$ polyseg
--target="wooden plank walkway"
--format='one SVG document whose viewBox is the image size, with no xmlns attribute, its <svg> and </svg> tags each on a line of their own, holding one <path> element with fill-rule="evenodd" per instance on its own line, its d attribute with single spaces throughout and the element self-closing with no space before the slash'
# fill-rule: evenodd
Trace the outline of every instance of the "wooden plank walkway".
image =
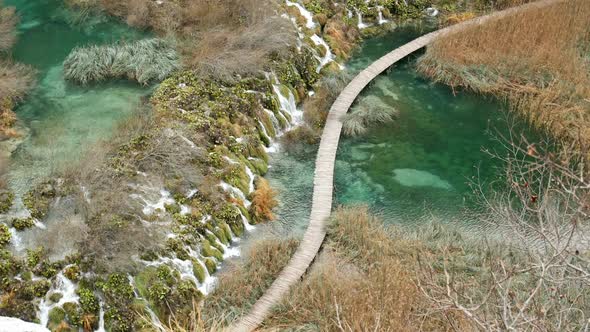
<svg viewBox="0 0 590 332">
<path fill-rule="evenodd" d="M 324 128 L 316 160 L 312 209 L 308 227 L 298 249 L 290 261 L 270 287 L 253 306 L 250 312 L 230 327 L 230 331 L 239 332 L 255 330 L 270 313 L 273 306 L 278 303 L 294 284 L 300 280 L 316 256 L 324 240 L 326 233 L 325 227 L 331 213 L 333 190 L 333 178 L 335 159 L 342 127 L 341 119 L 347 112 L 357 97 L 368 84 L 379 75 L 401 59 L 429 44 L 437 38 L 444 34 L 457 31 L 492 20 L 508 16 L 520 11 L 532 8 L 541 8 L 559 2 L 568 0 L 542 0 L 525 5 L 494 13 L 426 34 L 394 50 L 376 61 L 356 76 L 341 93 L 331 108 Z"/>
</svg>

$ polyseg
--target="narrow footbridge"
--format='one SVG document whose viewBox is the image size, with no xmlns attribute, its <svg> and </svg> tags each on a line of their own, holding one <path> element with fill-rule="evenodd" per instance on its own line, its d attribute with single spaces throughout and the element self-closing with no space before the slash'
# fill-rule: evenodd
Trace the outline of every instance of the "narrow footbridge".
<svg viewBox="0 0 590 332">
<path fill-rule="evenodd" d="M 521 11 L 534 8 L 540 8 L 566 0 L 542 0 L 483 16 L 426 34 L 394 50 L 376 61 L 356 76 L 341 93 L 330 109 L 321 139 L 319 150 L 316 159 L 312 208 L 308 227 L 298 249 L 290 261 L 270 287 L 253 306 L 248 314 L 240 319 L 229 330 L 234 332 L 251 331 L 256 329 L 270 313 L 273 306 L 281 301 L 282 297 L 289 291 L 290 287 L 300 280 L 316 256 L 324 240 L 326 233 L 325 229 L 331 213 L 333 193 L 333 180 L 335 159 L 341 133 L 342 125 L 341 119 L 347 112 L 357 97 L 370 82 L 398 61 L 412 53 L 426 46 L 443 35 L 456 32 L 493 20 L 509 16 Z"/>
</svg>

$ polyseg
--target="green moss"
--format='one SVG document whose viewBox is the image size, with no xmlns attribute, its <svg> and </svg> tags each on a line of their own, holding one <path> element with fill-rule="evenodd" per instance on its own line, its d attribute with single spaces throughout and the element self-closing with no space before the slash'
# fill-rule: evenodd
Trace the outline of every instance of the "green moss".
<svg viewBox="0 0 590 332">
<path fill-rule="evenodd" d="M 106 310 L 104 315 L 105 321 L 105 330 L 112 332 L 128 332 L 132 331 L 137 317 L 134 311 L 130 310 L 132 308 L 117 308 L 113 307 Z"/>
<path fill-rule="evenodd" d="M 29 218 L 23 218 L 13 219 L 11 223 L 13 227 L 19 231 L 22 231 L 29 228 L 33 227 L 35 223 L 33 218 L 31 217 L 27 217 Z"/>
<path fill-rule="evenodd" d="M 215 261 L 213 259 L 209 258 L 205 258 L 205 265 L 209 273 L 210 274 L 211 274 L 215 273 L 217 269 L 217 265 Z"/>
<path fill-rule="evenodd" d="M 25 206 L 30 212 L 32 217 L 36 219 L 42 220 L 46 215 L 49 210 L 50 204 L 56 196 L 56 191 L 51 181 L 46 181 L 41 183 L 24 195 L 23 202 Z"/>
<path fill-rule="evenodd" d="M 59 292 L 54 292 L 49 295 L 49 300 L 55 303 L 58 303 L 61 299 L 63 296 L 63 294 Z"/>
<path fill-rule="evenodd" d="M 51 309 L 49 313 L 49 319 L 47 327 L 52 331 L 56 331 L 58 326 L 64 321 L 66 320 L 66 313 L 63 309 L 59 307 L 54 307 L 56 308 Z"/>
<path fill-rule="evenodd" d="M 27 249 L 26 252 L 26 263 L 29 267 L 33 268 L 38 265 L 41 261 L 44 255 L 44 251 L 43 247 L 39 247 L 35 249 Z"/>
<path fill-rule="evenodd" d="M 219 227 L 221 231 L 222 231 L 226 239 L 231 243 L 232 237 L 231 229 L 227 223 L 221 222 L 223 223 L 219 223 Z"/>
<path fill-rule="evenodd" d="M 171 291 L 171 287 L 167 285 L 167 284 L 160 280 L 156 280 L 148 289 L 148 293 L 149 299 L 155 303 L 159 304 L 163 304 L 170 293 Z"/>
<path fill-rule="evenodd" d="M 61 263 L 59 262 L 52 263 L 48 260 L 46 259 L 42 261 L 33 269 L 34 273 L 35 273 L 49 279 L 55 276 L 61 268 Z"/>
<path fill-rule="evenodd" d="M 62 308 L 63 308 L 67 318 L 68 322 L 75 326 L 80 326 L 81 324 L 81 313 L 80 315 L 81 310 L 80 306 L 77 303 L 73 302 L 68 302 L 63 304 Z"/>
<path fill-rule="evenodd" d="M 64 273 L 65 276 L 70 280 L 76 282 L 79 280 L 80 274 L 80 269 L 78 265 L 74 264 L 75 265 L 71 265 L 65 268 Z"/>
<path fill-rule="evenodd" d="M 201 246 L 201 254 L 206 257 L 213 257 L 217 259 L 220 263 L 223 259 L 223 255 L 221 252 L 211 245 L 210 241 L 209 241 L 205 239 L 205 240 L 202 241 Z"/>
<path fill-rule="evenodd" d="M 211 245 L 212 246 L 223 254 L 224 252 L 224 250 L 222 246 L 218 243 L 219 239 L 217 237 L 214 233 L 207 232 L 206 235 L 206 237 L 208 241 Z"/>
<path fill-rule="evenodd" d="M 217 238 L 225 245 L 229 245 L 231 241 L 231 237 L 228 238 L 222 228 L 218 227 L 214 229 L 213 232 L 216 238 Z"/>
<path fill-rule="evenodd" d="M 32 300 L 36 298 L 40 298 L 46 295 L 50 288 L 51 284 L 48 280 L 42 279 L 38 279 L 38 280 L 26 282 L 21 290 L 21 294 L 20 295 L 23 299 Z"/>
<path fill-rule="evenodd" d="M 14 199 L 14 194 L 11 192 L 5 190 L 1 190 L 0 193 L 0 214 L 6 213 L 11 207 L 13 203 Z"/>
<path fill-rule="evenodd" d="M 0 224 L 0 247 L 2 247 L 10 243 L 11 239 L 12 236 L 8 227 L 4 224 Z"/>
<path fill-rule="evenodd" d="M 243 234 L 244 230 L 244 226 L 243 223 L 239 222 L 234 222 L 236 223 L 230 223 L 229 226 L 231 229 L 231 230 L 235 236 L 239 237 Z"/>
<path fill-rule="evenodd" d="M 79 302 L 83 313 L 88 314 L 98 314 L 99 310 L 99 302 L 93 291 L 87 288 L 81 287 L 77 291 L 80 298 Z"/>
<path fill-rule="evenodd" d="M 175 203 L 173 204 L 165 204 L 165 209 L 168 213 L 173 214 L 180 213 L 181 209 L 179 205 Z"/>
<path fill-rule="evenodd" d="M 252 159 L 250 159 L 249 162 L 253 171 L 257 174 L 263 176 L 268 172 L 268 165 L 264 160 L 256 158 Z"/>
<path fill-rule="evenodd" d="M 133 288 L 130 284 L 128 279 L 126 275 L 119 273 L 114 273 L 109 275 L 106 282 L 100 284 L 100 288 L 101 288 L 109 304 L 117 306 L 117 307 L 126 306 L 133 301 L 134 296 L 134 292 Z"/>
<path fill-rule="evenodd" d="M 193 269 L 193 273 L 200 283 L 202 283 L 204 282 L 206 277 L 205 268 L 202 264 L 197 261 L 198 260 L 193 259 L 192 261 Z"/>
</svg>

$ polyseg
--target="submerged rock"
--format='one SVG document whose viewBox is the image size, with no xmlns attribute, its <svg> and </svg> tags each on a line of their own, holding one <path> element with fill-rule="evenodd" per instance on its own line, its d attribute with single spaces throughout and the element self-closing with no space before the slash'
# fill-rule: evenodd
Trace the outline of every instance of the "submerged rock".
<svg viewBox="0 0 590 332">
<path fill-rule="evenodd" d="M 394 180 L 404 186 L 411 187 L 430 187 L 449 190 L 453 189 L 452 185 L 447 181 L 442 179 L 438 176 L 428 172 L 414 169 L 397 169 L 393 171 L 394 175 Z"/>
</svg>

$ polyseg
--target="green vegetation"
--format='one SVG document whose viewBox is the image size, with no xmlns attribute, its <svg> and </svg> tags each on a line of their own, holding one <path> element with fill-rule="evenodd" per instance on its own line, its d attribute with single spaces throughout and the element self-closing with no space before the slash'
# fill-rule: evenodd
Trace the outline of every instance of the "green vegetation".
<svg viewBox="0 0 590 332">
<path fill-rule="evenodd" d="M 108 79 L 127 79 L 136 81 L 142 84 L 146 84 L 165 79 L 180 67 L 179 58 L 170 42 L 160 39 L 147 39 L 134 42 L 123 42 L 118 44 L 97 46 L 97 45 L 75 48 L 64 61 L 64 74 L 67 79 L 82 84 L 104 81 Z"/>
<path fill-rule="evenodd" d="M 14 194 L 11 192 L 6 190 L 2 190 L 1 192 L 0 190 L 0 214 L 5 213 L 10 209 L 13 203 L 14 198 Z"/>
<path fill-rule="evenodd" d="M 0 246 L 2 246 L 2 247 L 6 245 L 11 242 L 10 241 L 12 236 L 9 229 L 7 225 L 3 224 L 0 224 Z"/>
<path fill-rule="evenodd" d="M 12 227 L 19 231 L 22 231 L 29 228 L 33 227 L 35 223 L 33 218 L 29 217 L 30 218 L 21 218 L 12 220 Z"/>
</svg>

